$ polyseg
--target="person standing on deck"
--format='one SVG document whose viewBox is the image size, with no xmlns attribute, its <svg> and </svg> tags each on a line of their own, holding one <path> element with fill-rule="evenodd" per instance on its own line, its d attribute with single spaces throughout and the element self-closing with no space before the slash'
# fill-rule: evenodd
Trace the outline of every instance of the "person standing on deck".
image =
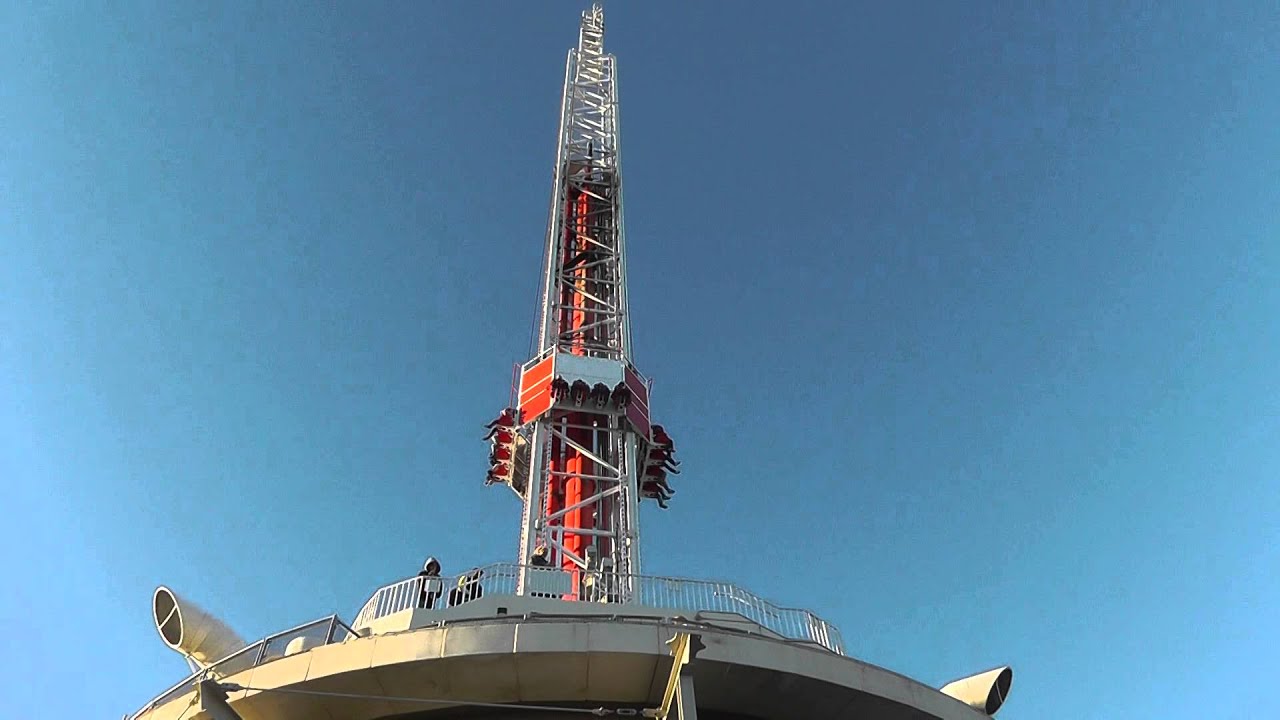
<svg viewBox="0 0 1280 720">
<path fill-rule="evenodd" d="M 430 609 L 434 607 L 443 590 L 443 583 L 440 577 L 441 565 L 435 557 L 428 557 L 422 569 L 418 574 L 420 581 L 420 586 L 418 602 L 418 607 Z"/>
</svg>

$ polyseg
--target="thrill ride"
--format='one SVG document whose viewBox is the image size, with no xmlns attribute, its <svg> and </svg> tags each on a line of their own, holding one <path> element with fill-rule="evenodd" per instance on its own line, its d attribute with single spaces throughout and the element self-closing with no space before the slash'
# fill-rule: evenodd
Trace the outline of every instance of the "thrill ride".
<svg viewBox="0 0 1280 720">
<path fill-rule="evenodd" d="M 162 585 L 152 593 L 153 624 L 166 645 L 184 656 L 192 672 L 125 720 L 349 720 L 570 718 L 583 715 L 696 720 L 699 712 L 713 720 L 801 720 L 807 718 L 981 720 L 999 710 L 1011 688 L 1012 670 L 1003 666 L 934 688 L 848 656 L 840 630 L 808 610 L 777 605 L 733 583 L 643 575 L 640 568 L 638 506 L 647 499 L 664 509 L 674 492 L 667 478 L 680 472 L 671 435 L 650 419 L 650 383 L 632 363 L 627 291 L 615 59 L 603 51 L 603 12 L 596 5 L 582 15 L 577 46 L 568 55 L 534 354 L 519 370 L 512 401 L 488 426 L 490 468 L 485 483 L 508 485 L 523 502 L 519 558 L 442 577 L 442 562 L 429 557 L 419 573 L 377 589 L 349 624 L 334 614 L 247 643 L 220 620 Z"/>
<path fill-rule="evenodd" d="M 640 573 L 638 503 L 650 499 L 664 509 L 673 492 L 668 477 L 679 473 L 673 441 L 662 426 L 650 422 L 650 384 L 632 363 L 625 254 L 621 156 L 619 138 L 616 61 L 603 50 L 603 11 L 597 6 L 583 14 L 578 44 L 567 60 L 543 272 L 536 355 L 520 368 L 515 405 L 505 409 L 489 426 L 491 468 L 485 482 L 506 484 L 524 503 L 519 552 L 522 564 L 535 559 L 569 571 L 575 577 L 569 599 L 576 597 L 585 572 L 618 579 L 607 592 L 615 602 L 628 602 L 634 591 L 627 579 Z"/>
</svg>

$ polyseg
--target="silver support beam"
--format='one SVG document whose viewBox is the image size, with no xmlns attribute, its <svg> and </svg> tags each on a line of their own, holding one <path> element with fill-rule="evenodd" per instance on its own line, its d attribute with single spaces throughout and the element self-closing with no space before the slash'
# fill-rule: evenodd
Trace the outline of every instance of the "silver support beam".
<svg viewBox="0 0 1280 720">
<path fill-rule="evenodd" d="M 694 689 L 694 680 L 688 669 L 681 671 L 676 690 L 675 702 L 678 720 L 697 720 L 696 697 Z"/>
<path fill-rule="evenodd" d="M 197 684 L 197 695 L 199 706 L 199 711 L 204 713 L 213 720 L 245 720 L 227 703 L 227 691 L 215 681 L 210 679 L 204 679 Z"/>
</svg>

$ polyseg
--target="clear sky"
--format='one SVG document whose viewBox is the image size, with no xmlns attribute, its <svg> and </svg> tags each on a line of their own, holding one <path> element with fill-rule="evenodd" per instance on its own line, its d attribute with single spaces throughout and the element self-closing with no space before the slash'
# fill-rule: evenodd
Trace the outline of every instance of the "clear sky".
<svg viewBox="0 0 1280 720">
<path fill-rule="evenodd" d="M 631 292 L 638 366 L 656 379 L 655 412 L 675 435 L 685 467 L 671 511 L 643 508 L 647 571 L 731 579 L 781 603 L 808 606 L 841 626 L 852 654 L 934 684 L 1009 661 L 1017 674 L 1004 719 L 1275 717 L 1280 557 L 1280 5 L 1252 3 L 789 3 L 636 2 L 607 5 L 607 45 L 620 59 Z M 135 709 L 186 671 L 149 625 L 149 592 L 167 582 L 254 638 L 336 611 L 349 619 L 375 586 L 415 572 L 426 554 L 439 555 L 447 572 L 515 557 L 519 504 L 505 489 L 483 487 L 487 453 L 480 428 L 507 400 L 513 363 L 526 359 L 547 206 L 563 63 L 583 2 L 121 4 L 91 10 L 52 2 L 0 6 L 0 539 L 4 714 L 14 717 L 115 717 Z"/>
</svg>

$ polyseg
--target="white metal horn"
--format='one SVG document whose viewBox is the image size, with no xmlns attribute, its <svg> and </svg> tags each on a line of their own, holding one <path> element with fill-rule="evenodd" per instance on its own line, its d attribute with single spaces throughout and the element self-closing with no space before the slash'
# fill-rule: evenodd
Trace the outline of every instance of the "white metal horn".
<svg viewBox="0 0 1280 720">
<path fill-rule="evenodd" d="M 221 621 L 194 604 L 182 598 L 165 586 L 158 586 L 153 595 L 153 617 L 157 631 L 167 646 L 182 654 L 204 668 L 244 647 L 246 643 Z"/>
<path fill-rule="evenodd" d="M 942 687 L 941 692 L 962 702 L 988 715 L 995 715 L 1007 698 L 1011 689 L 1013 674 L 1011 667 L 1003 666 L 991 670 L 956 680 Z"/>
</svg>

